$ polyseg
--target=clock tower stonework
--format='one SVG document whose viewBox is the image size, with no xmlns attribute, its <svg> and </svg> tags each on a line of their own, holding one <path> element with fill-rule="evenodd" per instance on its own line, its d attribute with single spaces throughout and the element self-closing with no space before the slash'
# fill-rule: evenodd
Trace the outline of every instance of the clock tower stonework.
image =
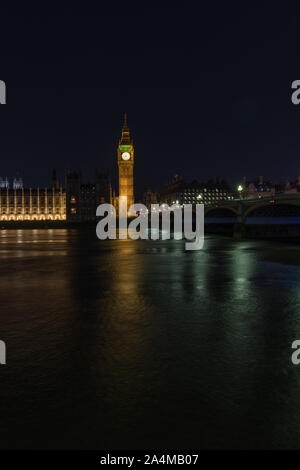
<svg viewBox="0 0 300 470">
<path fill-rule="evenodd" d="M 117 153 L 118 155 L 119 184 L 119 196 L 127 196 L 127 204 L 128 210 L 134 203 L 134 179 L 133 175 L 134 165 L 134 148 L 133 143 L 130 137 L 130 132 L 127 123 L 127 116 L 125 112 L 123 128 L 119 142 Z"/>
</svg>

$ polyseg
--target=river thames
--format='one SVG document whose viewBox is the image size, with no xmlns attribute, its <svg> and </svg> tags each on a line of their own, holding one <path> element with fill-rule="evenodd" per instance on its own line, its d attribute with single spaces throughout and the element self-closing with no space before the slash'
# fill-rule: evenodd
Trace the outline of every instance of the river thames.
<svg viewBox="0 0 300 470">
<path fill-rule="evenodd" d="M 0 448 L 5 449 L 219 449 L 300 448 L 300 368 L 291 363 L 293 341 L 300 339 L 300 246 L 264 241 L 234 241 L 229 238 L 207 236 L 203 251 L 185 252 L 184 241 L 98 241 L 94 230 L 1 230 L 0 235 L 0 299 L 1 305 L 0 338 L 7 344 L 7 366 L 0 366 Z"/>
</svg>

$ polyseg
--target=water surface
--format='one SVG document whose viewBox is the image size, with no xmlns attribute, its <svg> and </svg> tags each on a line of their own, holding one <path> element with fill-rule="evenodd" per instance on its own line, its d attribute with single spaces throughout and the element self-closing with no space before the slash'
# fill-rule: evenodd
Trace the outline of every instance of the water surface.
<svg viewBox="0 0 300 470">
<path fill-rule="evenodd" d="M 204 251 L 185 253 L 183 241 L 98 241 L 93 230 L 2 230 L 0 234 L 0 316 L 0 338 L 6 342 L 8 365 L 0 368 L 0 448 L 132 449 L 275 448 L 300 448 L 300 369 L 291 364 L 291 343 L 300 337 L 300 246 L 258 241 L 235 242 L 229 238 L 207 237 Z"/>
</svg>

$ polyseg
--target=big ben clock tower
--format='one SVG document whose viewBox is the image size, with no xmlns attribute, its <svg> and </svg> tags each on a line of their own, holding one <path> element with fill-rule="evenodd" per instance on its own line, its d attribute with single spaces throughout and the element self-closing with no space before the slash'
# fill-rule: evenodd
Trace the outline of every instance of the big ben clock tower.
<svg viewBox="0 0 300 470">
<path fill-rule="evenodd" d="M 134 181 L 133 177 L 134 159 L 134 150 L 133 143 L 130 137 L 130 132 L 127 123 L 127 116 L 125 112 L 124 118 L 124 122 L 122 130 L 121 139 L 119 140 L 118 151 L 117 150 L 118 156 L 119 182 L 119 196 L 127 196 L 127 204 L 128 210 L 134 203 Z"/>
</svg>

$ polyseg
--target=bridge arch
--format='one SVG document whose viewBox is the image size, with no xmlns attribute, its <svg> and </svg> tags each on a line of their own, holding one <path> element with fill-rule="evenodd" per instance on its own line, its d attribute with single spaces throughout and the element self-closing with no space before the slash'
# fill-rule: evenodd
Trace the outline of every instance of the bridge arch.
<svg viewBox="0 0 300 470">
<path fill-rule="evenodd" d="M 206 208 L 205 209 L 205 217 L 208 218 L 228 218 L 237 217 L 238 213 L 237 209 L 232 207 L 208 207 Z"/>
</svg>

